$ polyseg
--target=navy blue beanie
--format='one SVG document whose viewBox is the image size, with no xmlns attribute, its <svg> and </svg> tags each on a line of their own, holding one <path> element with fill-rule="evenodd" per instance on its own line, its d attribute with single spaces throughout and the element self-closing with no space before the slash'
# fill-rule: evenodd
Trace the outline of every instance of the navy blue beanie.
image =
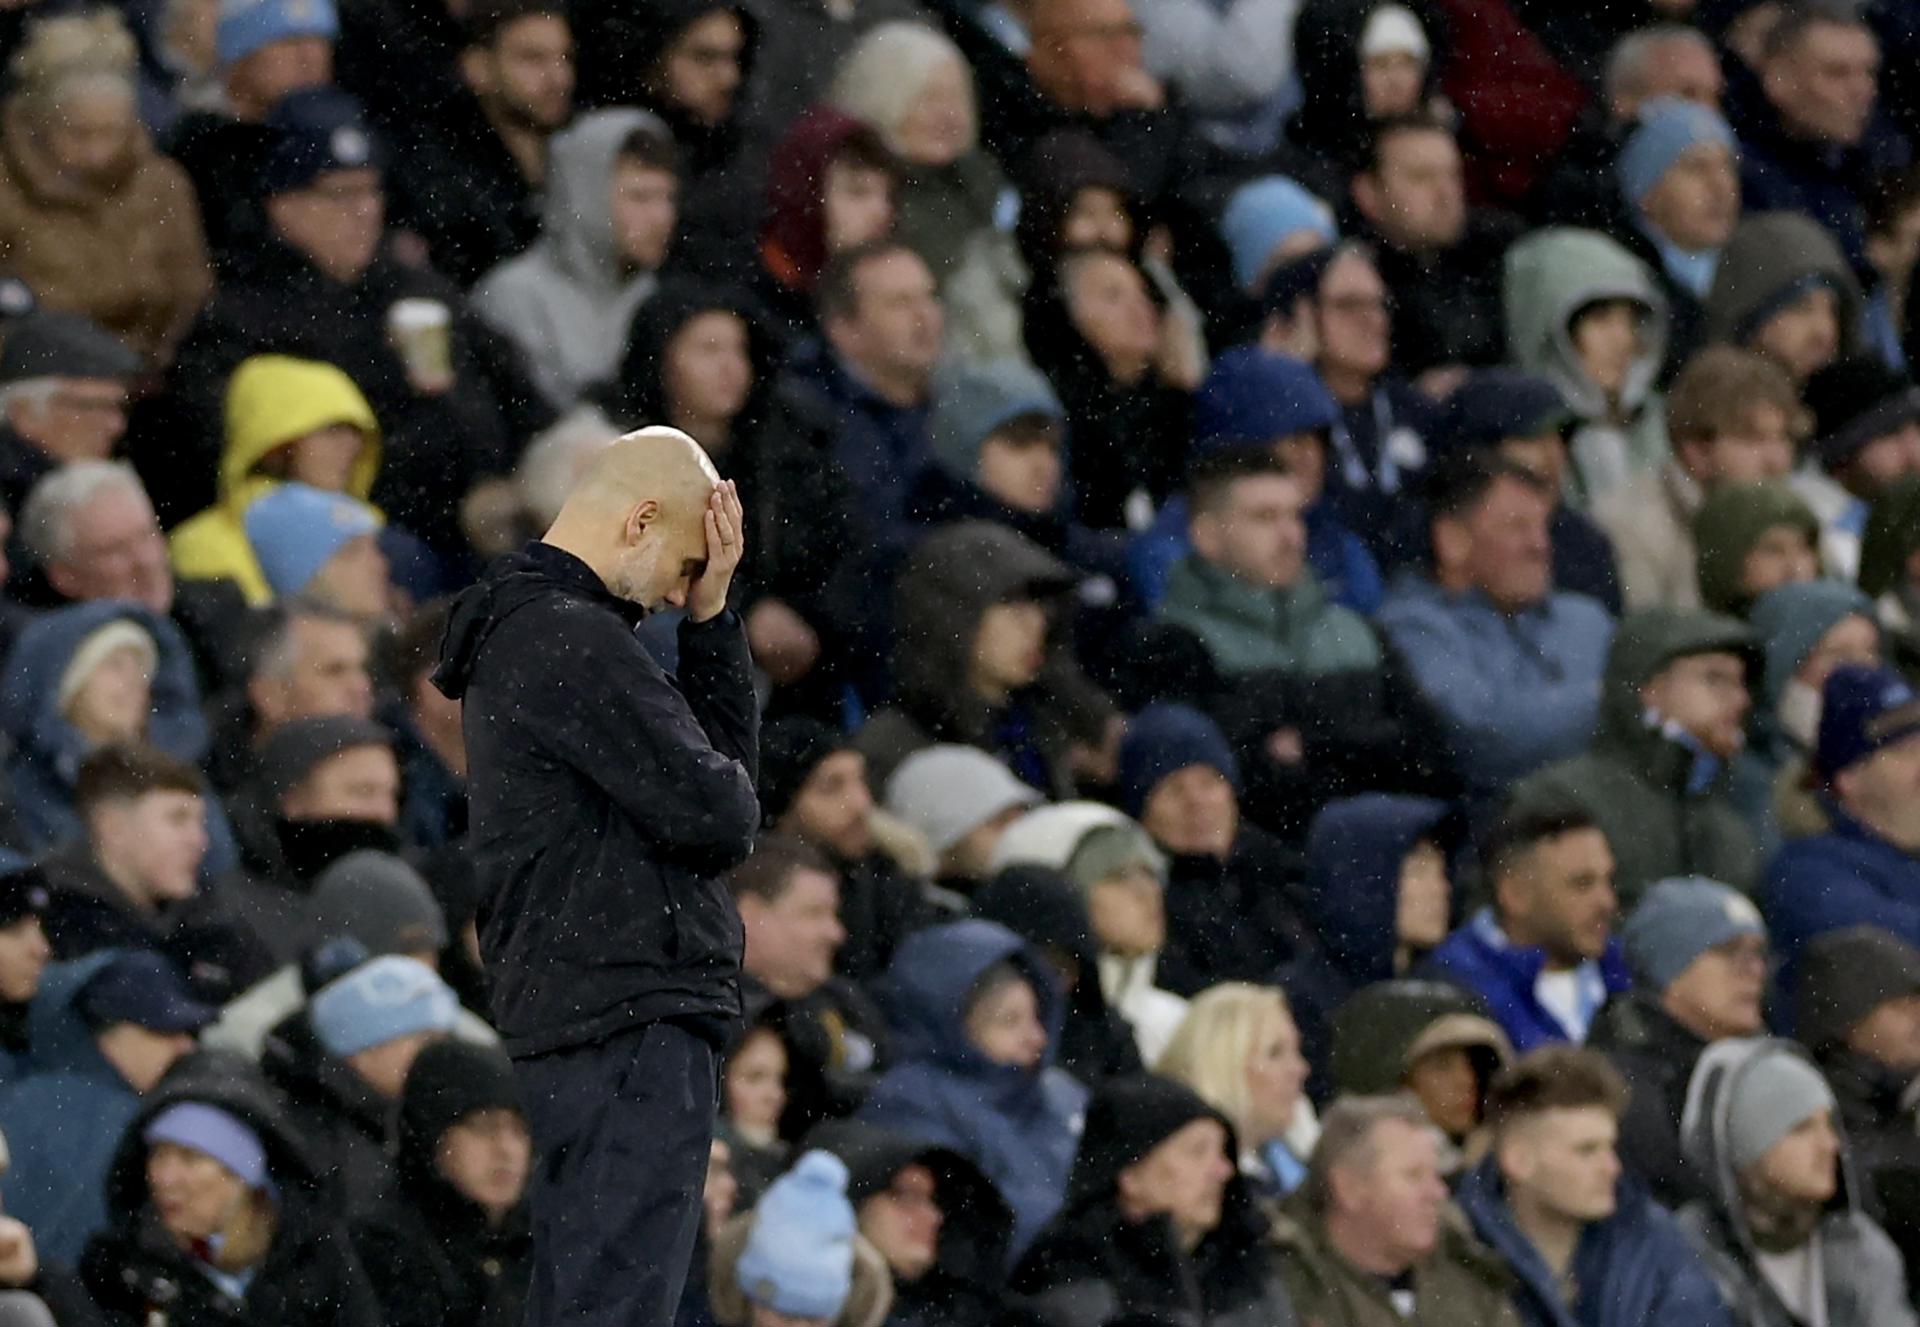
<svg viewBox="0 0 1920 1327">
<path fill-rule="evenodd" d="M 1217 358 L 1195 401 L 1195 438 L 1198 449 L 1207 450 L 1229 445 L 1262 444 L 1290 434 L 1328 432 L 1340 419 L 1339 406 L 1309 364 L 1253 345 L 1231 349 Z"/>
<path fill-rule="evenodd" d="M 1142 709 L 1128 724 L 1121 748 L 1119 783 L 1122 810 L 1137 820 L 1154 789 L 1167 777 L 1191 766 L 1204 765 L 1219 771 L 1239 792 L 1240 784 L 1237 761 L 1225 736 L 1213 720 L 1194 708 L 1183 704 L 1157 703 Z"/>
</svg>

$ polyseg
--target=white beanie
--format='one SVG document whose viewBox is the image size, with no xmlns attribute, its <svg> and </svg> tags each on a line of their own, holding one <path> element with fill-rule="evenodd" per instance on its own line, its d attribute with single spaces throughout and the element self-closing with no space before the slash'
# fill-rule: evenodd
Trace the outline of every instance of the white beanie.
<svg viewBox="0 0 1920 1327">
<path fill-rule="evenodd" d="M 117 650 L 131 648 L 138 652 L 150 678 L 158 668 L 158 650 L 150 634 L 131 619 L 119 618 L 105 624 L 84 638 L 62 673 L 57 694 L 58 707 L 64 712 L 93 673 Z"/>
<path fill-rule="evenodd" d="M 1430 58 L 1431 50 L 1429 41 L 1416 15 L 1404 6 L 1390 3 L 1381 6 L 1372 13 L 1363 31 L 1358 48 L 1359 59 L 1364 60 L 1391 53 L 1406 53 L 1423 62 Z"/>
<path fill-rule="evenodd" d="M 944 853 L 975 829 L 1012 808 L 1029 808 L 1045 800 L 1040 792 L 1018 779 L 1005 765 L 979 749 L 961 745 L 936 745 L 915 753 L 901 763 L 887 783 L 885 809 L 920 832 L 936 853 Z"/>
</svg>

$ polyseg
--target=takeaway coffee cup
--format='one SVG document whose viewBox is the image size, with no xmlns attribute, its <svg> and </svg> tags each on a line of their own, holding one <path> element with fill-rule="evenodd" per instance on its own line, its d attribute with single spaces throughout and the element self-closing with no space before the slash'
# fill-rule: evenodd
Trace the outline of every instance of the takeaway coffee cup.
<svg viewBox="0 0 1920 1327">
<path fill-rule="evenodd" d="M 388 311 L 388 330 L 390 339 L 405 366 L 408 378 L 417 391 L 440 392 L 451 386 L 453 375 L 451 361 L 451 315 L 447 305 L 437 300 L 422 298 L 407 298 L 395 302 Z"/>
</svg>

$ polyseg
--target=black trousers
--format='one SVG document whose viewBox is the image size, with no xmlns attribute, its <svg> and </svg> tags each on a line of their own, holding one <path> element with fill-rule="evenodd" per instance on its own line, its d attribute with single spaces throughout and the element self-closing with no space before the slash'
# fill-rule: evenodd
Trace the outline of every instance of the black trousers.
<svg viewBox="0 0 1920 1327">
<path fill-rule="evenodd" d="M 656 1023 L 618 1034 L 604 1042 L 516 1061 L 516 1071 L 526 1097 L 534 1154 L 531 1193 L 535 1265 L 527 1308 L 527 1327 L 668 1327 L 674 1320 L 696 1240 L 716 1106 L 716 1056 L 708 1041 L 674 1024 Z"/>
</svg>

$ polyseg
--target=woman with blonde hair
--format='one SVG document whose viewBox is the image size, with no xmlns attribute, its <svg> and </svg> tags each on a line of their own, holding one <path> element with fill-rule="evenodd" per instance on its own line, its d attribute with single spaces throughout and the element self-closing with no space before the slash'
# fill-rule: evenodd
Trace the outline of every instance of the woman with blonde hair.
<svg viewBox="0 0 1920 1327">
<path fill-rule="evenodd" d="M 1284 995 L 1276 988 L 1240 982 L 1216 984 L 1192 998 L 1187 1015 L 1154 1067 L 1156 1072 L 1186 1084 L 1233 1124 L 1240 1151 L 1240 1169 L 1261 1191 L 1276 1197 L 1291 1192 L 1306 1176 L 1305 1160 L 1318 1134 L 1318 1122 L 1303 1090 L 1311 1068 L 1301 1054 L 1299 1034 Z"/>
<path fill-rule="evenodd" d="M 84 315 L 113 333 L 159 368 L 164 366 L 212 288 L 206 248 L 192 188 L 183 170 L 155 150 L 137 115 L 136 43 L 121 19 L 109 9 L 49 18 L 36 22 L 9 66 L 13 91 L 0 110 L 0 268 L 24 280 L 44 306 Z"/>
</svg>

